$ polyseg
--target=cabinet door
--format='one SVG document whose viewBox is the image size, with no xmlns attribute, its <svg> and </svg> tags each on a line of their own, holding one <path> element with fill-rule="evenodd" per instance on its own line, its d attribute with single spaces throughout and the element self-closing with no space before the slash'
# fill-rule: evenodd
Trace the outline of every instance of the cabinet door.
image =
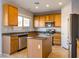
<svg viewBox="0 0 79 59">
<path fill-rule="evenodd" d="M 56 44 L 60 45 L 61 43 L 61 33 L 55 33 L 53 39 L 53 43 Z"/>
<path fill-rule="evenodd" d="M 39 27 L 39 16 L 35 16 L 34 19 L 34 27 Z"/>
<path fill-rule="evenodd" d="M 19 44 L 18 37 L 11 36 L 10 47 L 10 53 L 12 53 L 16 52 L 19 48 Z"/>
<path fill-rule="evenodd" d="M 49 22 L 50 20 L 50 16 L 48 15 L 46 15 L 46 22 Z"/>
<path fill-rule="evenodd" d="M 8 10 L 9 12 L 8 16 L 9 14 L 8 18 L 9 16 L 8 23 L 11 27 L 12 26 L 18 26 L 18 9 L 17 8 L 10 5 L 9 5 L 8 9 L 10 10 Z"/>
<path fill-rule="evenodd" d="M 3 21 L 5 26 L 8 25 L 8 16 L 9 18 L 8 13 L 8 6 L 9 5 L 5 4 L 3 6 Z"/>
<path fill-rule="evenodd" d="M 50 22 L 54 22 L 54 15 L 50 15 Z"/>
<path fill-rule="evenodd" d="M 57 26 L 60 27 L 61 25 L 61 14 L 55 14 L 55 24 L 56 28 Z"/>
<path fill-rule="evenodd" d="M 45 27 L 45 16 L 40 16 L 40 27 Z"/>
</svg>

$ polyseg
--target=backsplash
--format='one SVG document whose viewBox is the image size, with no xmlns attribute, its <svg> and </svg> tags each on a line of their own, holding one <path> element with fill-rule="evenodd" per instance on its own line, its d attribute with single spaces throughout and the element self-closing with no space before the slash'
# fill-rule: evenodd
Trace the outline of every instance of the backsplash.
<svg viewBox="0 0 79 59">
<path fill-rule="evenodd" d="M 4 27 L 2 31 L 3 33 L 7 33 L 18 32 L 25 32 L 30 31 L 30 28 L 26 28 L 18 27 Z"/>
<path fill-rule="evenodd" d="M 61 28 L 57 27 L 59 28 L 55 27 L 57 28 L 53 27 L 51 28 L 35 28 L 35 31 L 46 31 L 48 29 L 55 30 L 57 32 L 61 32 Z"/>
<path fill-rule="evenodd" d="M 37 28 L 36 31 L 46 31 L 48 29 L 53 29 L 51 28 Z"/>
<path fill-rule="evenodd" d="M 57 27 L 54 27 L 55 31 L 57 32 L 61 32 L 61 28 Z"/>
</svg>

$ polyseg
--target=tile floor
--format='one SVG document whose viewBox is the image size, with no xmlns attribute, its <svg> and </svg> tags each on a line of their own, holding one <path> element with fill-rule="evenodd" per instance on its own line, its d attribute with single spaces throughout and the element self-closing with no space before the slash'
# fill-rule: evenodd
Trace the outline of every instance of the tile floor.
<svg viewBox="0 0 79 59">
<path fill-rule="evenodd" d="M 48 57 L 49 58 L 68 58 L 68 50 L 65 49 L 60 46 L 52 46 L 52 51 Z M 11 55 L 5 56 L 7 55 L 0 55 L 1 58 L 27 58 L 27 49 L 23 49 L 25 50 L 19 51 Z"/>
<path fill-rule="evenodd" d="M 68 53 L 69 51 L 65 49 L 60 46 L 52 46 L 52 51 L 50 55 L 47 57 L 52 58 L 68 58 Z"/>
</svg>

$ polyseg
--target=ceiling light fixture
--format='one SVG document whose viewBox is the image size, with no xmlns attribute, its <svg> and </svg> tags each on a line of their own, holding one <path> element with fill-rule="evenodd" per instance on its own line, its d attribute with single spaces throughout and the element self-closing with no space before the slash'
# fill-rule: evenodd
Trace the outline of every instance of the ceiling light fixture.
<svg viewBox="0 0 79 59">
<path fill-rule="evenodd" d="M 38 9 L 39 7 L 37 6 L 41 3 L 37 2 L 34 2 L 34 3 L 36 7 L 34 8 Z"/>
<path fill-rule="evenodd" d="M 64 3 L 60 2 L 57 4 L 61 5 Z"/>
<path fill-rule="evenodd" d="M 37 4 L 41 4 L 38 2 L 34 2 L 34 4 L 39 5 Z"/>
<path fill-rule="evenodd" d="M 49 7 L 51 5 L 47 4 L 46 7 Z"/>
</svg>

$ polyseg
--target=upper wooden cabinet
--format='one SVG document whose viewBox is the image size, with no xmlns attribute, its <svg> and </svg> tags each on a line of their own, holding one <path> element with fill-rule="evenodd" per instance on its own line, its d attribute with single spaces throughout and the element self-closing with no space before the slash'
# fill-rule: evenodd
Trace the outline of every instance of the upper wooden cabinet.
<svg viewBox="0 0 79 59">
<path fill-rule="evenodd" d="M 41 27 L 45 27 L 45 16 L 40 16 L 40 20 L 39 24 L 40 22 L 39 26 Z"/>
<path fill-rule="evenodd" d="M 3 13 L 4 23 L 4 25 L 7 26 L 18 26 L 18 8 L 15 7 L 11 5 L 5 4 L 4 4 L 3 8 L 4 12 L 3 10 L 4 15 Z"/>
<path fill-rule="evenodd" d="M 55 16 L 55 27 L 60 27 L 61 25 L 61 14 L 55 14 L 54 18 Z"/>
<path fill-rule="evenodd" d="M 55 14 L 45 15 L 42 15 L 34 16 L 34 27 L 45 27 L 45 22 L 54 22 L 55 27 L 60 27 L 61 25 L 61 14 L 57 14 L 59 13 Z"/>
<path fill-rule="evenodd" d="M 46 21 L 44 22 L 49 22 L 50 20 L 50 16 L 48 15 L 46 15 Z"/>
<path fill-rule="evenodd" d="M 46 15 L 46 21 L 44 22 L 54 22 L 54 15 Z"/>
<path fill-rule="evenodd" d="M 49 15 L 50 22 L 54 22 L 54 15 Z"/>
<path fill-rule="evenodd" d="M 39 20 L 40 22 L 40 17 L 39 16 L 35 16 L 34 19 L 34 27 L 39 27 L 39 22 L 40 24 Z"/>
</svg>

